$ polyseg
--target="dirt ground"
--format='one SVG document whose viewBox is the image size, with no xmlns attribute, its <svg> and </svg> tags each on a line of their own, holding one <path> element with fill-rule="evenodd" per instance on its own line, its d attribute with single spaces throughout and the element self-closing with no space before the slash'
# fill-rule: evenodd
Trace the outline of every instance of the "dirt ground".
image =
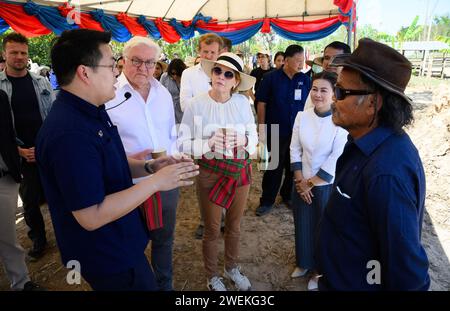
<svg viewBox="0 0 450 311">
<path fill-rule="evenodd" d="M 408 93 L 415 101 L 415 123 L 408 131 L 420 152 L 426 170 L 427 186 L 426 214 L 423 226 L 422 240 L 430 260 L 431 290 L 450 290 L 450 190 L 450 81 L 428 84 L 418 80 L 408 89 Z M 254 181 L 250 191 L 250 196 L 241 227 L 241 245 L 240 264 L 251 281 L 254 290 L 295 291 L 306 291 L 306 279 L 291 279 L 290 274 L 295 264 L 293 216 L 291 211 L 283 206 L 278 207 L 269 215 L 262 217 L 255 216 L 255 210 L 259 202 L 262 174 L 254 167 Z M 199 216 L 195 187 L 182 189 L 178 208 L 176 234 L 174 249 L 174 286 L 176 290 L 187 290 L 202 291 L 206 290 L 206 281 L 203 268 L 201 250 L 201 241 L 194 239 L 194 232 L 198 224 Z M 32 279 L 50 290 L 77 291 L 86 291 L 91 289 L 84 281 L 79 285 L 69 285 L 66 281 L 67 270 L 61 264 L 47 207 L 43 205 L 42 210 L 46 220 L 49 242 L 49 248 L 45 256 L 37 262 L 29 262 L 28 265 Z M 20 241 L 25 249 L 30 248 L 30 242 L 26 235 L 27 228 L 20 207 L 17 214 L 17 228 Z M 0 268 L 0 290 L 8 290 L 9 286 L 3 271 Z M 220 255 L 223 259 L 223 242 Z M 226 283 L 230 290 L 233 285 Z"/>
</svg>

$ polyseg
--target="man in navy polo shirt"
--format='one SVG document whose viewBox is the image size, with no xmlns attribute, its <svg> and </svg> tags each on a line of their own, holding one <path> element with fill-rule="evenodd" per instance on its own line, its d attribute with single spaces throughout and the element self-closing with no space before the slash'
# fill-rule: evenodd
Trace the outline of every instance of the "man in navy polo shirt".
<svg viewBox="0 0 450 311">
<path fill-rule="evenodd" d="M 263 192 L 260 201 L 260 205 L 256 210 L 256 215 L 261 216 L 266 214 L 271 211 L 280 187 L 284 169 L 285 175 L 283 184 L 280 191 L 284 204 L 290 208 L 293 177 L 290 167 L 290 144 L 293 126 L 297 113 L 303 109 L 311 87 L 311 83 L 309 77 L 301 72 L 304 64 L 304 51 L 302 47 L 298 45 L 290 45 L 285 52 L 285 62 L 283 67 L 269 73 L 265 74 L 256 94 L 257 110 L 259 128 L 260 142 L 267 143 L 268 150 L 271 152 L 271 162 L 278 157 L 278 162 L 276 168 L 269 168 L 264 174 L 262 184 L 262 188 Z M 275 126 L 278 126 L 279 131 L 274 133 Z M 266 126 L 267 134 L 267 141 L 265 133 L 264 126 Z"/>
<path fill-rule="evenodd" d="M 411 76 L 411 64 L 405 57 L 389 46 L 367 39 L 360 39 L 358 48 L 351 54 L 340 54 L 333 59 L 332 65 L 343 67 L 336 84 L 332 119 L 335 124 L 348 130 L 349 138 L 336 167 L 336 175 L 330 199 L 322 217 L 316 255 L 319 272 L 324 275 L 319 279 L 319 290 L 427 290 L 430 284 L 427 256 L 421 242 L 421 235 L 425 198 L 425 175 L 419 153 L 402 127 L 411 123 L 413 119 L 412 101 L 403 93 Z"/>
<path fill-rule="evenodd" d="M 137 207 L 153 193 L 193 184 L 186 179 L 198 174 L 197 168 L 191 160 L 164 157 L 150 162 L 127 159 L 117 129 L 110 120 L 105 110 L 104 103 L 114 98 L 117 69 L 109 43 L 112 34 L 82 29 L 63 33 L 52 48 L 51 54 L 52 62 L 61 90 L 37 137 L 36 154 L 58 244 L 64 265 L 73 260 L 79 263 L 82 275 L 94 290 L 156 290 L 155 278 L 144 253 L 148 240 L 148 233 Z M 133 186 L 132 177 L 141 177 L 157 171 L 153 176 Z"/>
</svg>

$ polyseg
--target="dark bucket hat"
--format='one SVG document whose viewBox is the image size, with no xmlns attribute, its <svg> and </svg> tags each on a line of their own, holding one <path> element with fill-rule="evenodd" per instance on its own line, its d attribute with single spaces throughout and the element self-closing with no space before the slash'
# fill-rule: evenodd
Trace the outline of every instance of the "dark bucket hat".
<svg viewBox="0 0 450 311">
<path fill-rule="evenodd" d="M 411 64 L 408 59 L 392 48 L 386 45 L 367 38 L 359 39 L 358 47 L 350 54 L 341 54 L 335 56 L 330 65 L 338 67 L 340 66 L 354 69 L 381 87 L 404 98 L 408 103 L 412 104 L 412 100 L 405 95 L 404 91 L 410 79 L 412 70 Z"/>
</svg>

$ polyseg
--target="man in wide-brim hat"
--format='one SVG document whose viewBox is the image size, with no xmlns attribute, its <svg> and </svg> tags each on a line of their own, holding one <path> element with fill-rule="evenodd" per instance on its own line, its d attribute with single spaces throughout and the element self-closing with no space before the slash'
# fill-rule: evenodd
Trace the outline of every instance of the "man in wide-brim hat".
<svg viewBox="0 0 450 311">
<path fill-rule="evenodd" d="M 343 67 L 336 84 L 332 116 L 333 122 L 349 131 L 349 137 L 343 153 L 337 162 L 335 181 L 330 199 L 322 218 L 316 254 L 320 273 L 319 290 L 428 290 L 430 283 L 427 255 L 420 241 L 425 199 L 425 179 L 423 167 L 417 149 L 402 128 L 412 122 L 412 101 L 404 93 L 411 75 L 411 64 L 405 57 L 390 47 L 369 39 L 360 39 L 358 48 L 352 53 L 336 56 L 331 65 Z"/>
</svg>

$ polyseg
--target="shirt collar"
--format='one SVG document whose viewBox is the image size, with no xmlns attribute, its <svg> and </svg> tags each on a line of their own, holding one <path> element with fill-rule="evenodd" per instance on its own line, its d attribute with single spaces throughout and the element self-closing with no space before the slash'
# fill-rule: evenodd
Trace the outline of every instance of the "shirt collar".
<svg viewBox="0 0 450 311">
<path fill-rule="evenodd" d="M 389 137 L 394 134 L 394 130 L 387 127 L 379 126 L 368 133 L 362 137 L 355 140 L 349 135 L 349 143 L 353 143 L 367 156 L 373 153 L 378 147 L 381 144 Z"/>
<path fill-rule="evenodd" d="M 135 90 L 129 82 L 127 78 L 123 72 L 122 72 L 120 76 L 117 79 L 118 81 L 115 86 L 116 86 L 117 90 L 121 89 L 126 86 L 131 90 L 135 91 Z M 157 88 L 158 86 L 158 82 L 155 78 L 151 77 L 150 82 L 151 88 Z"/>
<path fill-rule="evenodd" d="M 85 113 L 95 118 L 99 118 L 101 113 L 106 111 L 105 110 L 105 105 L 102 105 L 98 107 L 90 103 L 79 97 L 74 94 L 64 90 L 65 89 L 61 89 L 57 96 L 58 101 L 61 101 L 70 105 L 76 109 Z"/>
<path fill-rule="evenodd" d="M 281 72 L 282 75 L 283 73 L 283 75 L 291 80 L 291 78 L 289 78 L 289 77 L 283 69 L 284 68 L 277 69 L 279 70 L 277 71 Z M 303 72 L 298 72 L 294 74 L 292 78 L 292 80 L 303 74 Z"/>
<path fill-rule="evenodd" d="M 332 112 L 331 113 L 331 109 L 323 113 L 319 113 L 316 109 L 317 108 L 314 108 L 314 112 L 316 115 L 317 116 L 321 118 L 325 118 L 326 117 L 331 116 Z"/>
</svg>

